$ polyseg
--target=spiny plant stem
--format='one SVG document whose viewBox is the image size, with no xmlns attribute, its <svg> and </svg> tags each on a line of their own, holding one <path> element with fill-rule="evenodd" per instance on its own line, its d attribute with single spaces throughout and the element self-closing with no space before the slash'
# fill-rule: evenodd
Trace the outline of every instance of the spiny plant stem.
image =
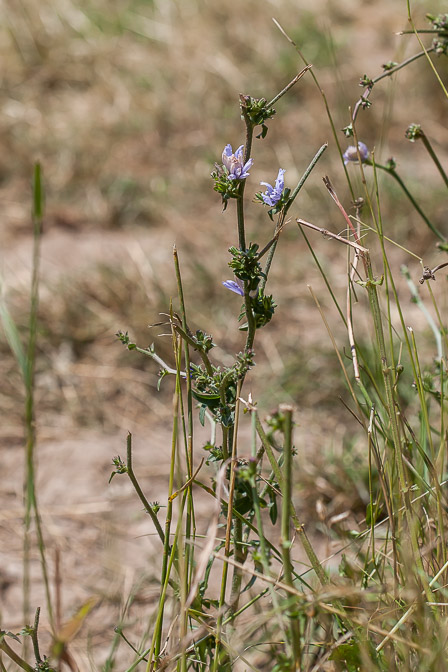
<svg viewBox="0 0 448 672">
<path fill-rule="evenodd" d="M 250 482 L 254 509 L 256 528 L 258 535 L 260 546 L 260 554 L 263 571 L 266 576 L 271 576 L 271 570 L 269 562 L 268 549 L 267 541 L 264 534 L 263 523 L 261 512 L 259 492 L 257 488 L 256 477 L 253 475 Z M 268 588 L 261 592 L 265 593 L 269 591 L 273 606 L 278 619 L 280 629 L 287 642 L 287 635 L 280 609 L 278 595 L 273 585 L 269 584 Z M 257 455 L 256 438 L 257 440 L 257 412 L 254 406 L 251 411 L 252 445 L 252 457 L 256 459 Z"/>
<path fill-rule="evenodd" d="M 239 246 L 241 250 L 246 250 L 245 226 L 244 215 L 244 193 L 246 182 L 246 180 L 240 180 L 239 191 L 237 201 L 237 218 L 238 230 Z M 253 136 L 254 127 L 247 113 L 246 105 L 244 96 L 240 96 L 240 103 L 242 115 L 245 123 L 246 131 L 246 137 L 244 151 L 244 165 L 250 158 Z"/>
<path fill-rule="evenodd" d="M 235 414 L 235 421 L 233 438 L 232 453 L 230 465 L 230 480 L 228 500 L 225 545 L 224 552 L 226 557 L 230 557 L 230 550 L 233 510 L 233 501 L 235 489 L 236 475 L 237 441 L 240 403 L 239 399 L 241 394 L 242 380 L 238 381 L 237 388 Z M 213 672 L 217 672 L 219 660 L 219 652 L 225 601 L 225 597 L 227 585 L 228 568 L 229 566 L 228 562 L 224 562 L 221 582 L 221 586 L 219 602 L 219 610 L 216 627 L 215 644 L 215 656 Z M 235 544 L 241 543 L 241 539 L 242 526 L 237 535 L 235 527 L 234 530 L 234 540 Z M 237 605 L 234 610 L 232 605 L 231 605 L 231 613 L 237 609 Z M 236 595 L 232 595 L 233 600 L 236 601 Z"/>
<path fill-rule="evenodd" d="M 41 657 L 39 647 L 38 636 L 38 632 L 40 613 L 40 607 L 37 607 L 33 627 L 31 633 L 31 637 L 33 645 L 34 654 L 37 664 L 41 663 Z"/>
<path fill-rule="evenodd" d="M 248 281 L 244 281 L 244 295 L 245 309 L 248 327 L 247 330 L 247 335 L 245 347 L 245 351 L 247 352 L 252 349 L 255 337 L 256 325 L 254 316 L 251 305 L 251 300 L 248 285 Z"/>
<path fill-rule="evenodd" d="M 244 298 L 246 317 L 248 326 L 247 331 L 247 335 L 245 348 L 246 352 L 252 348 L 255 336 L 256 325 L 251 305 L 251 300 L 248 287 L 249 283 L 246 279 L 244 282 Z M 244 193 L 246 180 L 241 180 L 237 202 L 237 217 L 239 246 L 242 251 L 246 251 L 245 223 L 244 216 Z M 240 96 L 240 101 L 241 109 L 246 129 L 246 138 L 244 152 L 244 164 L 248 161 L 250 157 L 252 146 L 254 126 L 247 113 L 244 96 Z"/>
<path fill-rule="evenodd" d="M 246 559 L 246 553 L 243 548 L 241 543 L 243 538 L 243 521 L 239 518 L 234 518 L 233 523 L 234 551 L 234 559 L 242 565 Z M 243 574 L 240 568 L 235 566 L 233 572 L 231 593 L 230 602 L 231 610 L 234 611 L 238 610 Z"/>
</svg>

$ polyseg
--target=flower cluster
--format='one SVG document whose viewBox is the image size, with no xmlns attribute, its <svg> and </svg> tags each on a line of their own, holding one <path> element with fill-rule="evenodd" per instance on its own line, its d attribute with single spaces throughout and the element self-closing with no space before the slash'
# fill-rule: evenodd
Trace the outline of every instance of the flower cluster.
<svg viewBox="0 0 448 672">
<path fill-rule="evenodd" d="M 263 193 L 259 192 L 256 194 L 255 199 L 264 204 L 270 206 L 271 209 L 267 212 L 271 219 L 273 219 L 273 215 L 279 212 L 291 201 L 290 196 L 291 189 L 284 187 L 284 175 L 286 171 L 280 168 L 274 186 L 266 182 L 259 182 L 262 186 L 266 187 L 266 191 Z"/>
<path fill-rule="evenodd" d="M 228 143 L 222 152 L 222 162 L 227 171 L 228 180 L 241 180 L 247 178 L 249 175 L 249 170 L 253 164 L 253 159 L 250 158 L 247 162 L 244 162 L 244 145 L 241 145 L 233 154 L 232 146 Z"/>
<path fill-rule="evenodd" d="M 231 144 L 227 144 L 222 153 L 222 165 L 215 164 L 215 170 L 211 175 L 215 182 L 214 189 L 221 194 L 225 211 L 228 201 L 232 198 L 238 198 L 241 192 L 240 187 L 241 181 L 245 179 L 249 176 L 249 171 L 253 164 L 253 159 L 248 159 L 245 163 L 244 158 L 244 146 L 240 145 L 234 154 Z"/>
<path fill-rule="evenodd" d="M 432 46 L 437 55 L 448 55 L 448 13 L 443 13 L 435 16 L 427 14 L 427 18 L 431 21 L 434 30 L 438 32 L 438 36 L 434 38 Z"/>
<path fill-rule="evenodd" d="M 287 172 L 283 169 L 279 169 L 278 175 L 274 187 L 270 184 L 266 182 L 260 182 L 261 185 L 266 187 L 265 193 L 261 194 L 262 199 L 265 204 L 274 207 L 278 202 L 281 199 L 284 188 L 284 173 Z"/>
<path fill-rule="evenodd" d="M 415 124 L 415 123 L 410 125 L 407 129 L 405 133 L 405 137 L 412 142 L 414 142 L 419 139 L 423 137 L 424 134 L 421 128 L 421 124 Z"/>
</svg>

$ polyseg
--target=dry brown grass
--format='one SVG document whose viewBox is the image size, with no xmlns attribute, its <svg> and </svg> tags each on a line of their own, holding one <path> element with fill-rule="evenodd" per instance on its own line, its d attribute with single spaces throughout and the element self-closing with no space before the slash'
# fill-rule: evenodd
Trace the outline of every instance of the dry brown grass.
<svg viewBox="0 0 448 672">
<path fill-rule="evenodd" d="M 235 329 L 238 302 L 221 289 L 221 281 L 229 277 L 226 250 L 236 239 L 232 207 L 223 215 L 209 175 L 225 144 L 243 142 L 243 128 L 238 116 L 238 93 L 271 97 L 302 68 L 299 58 L 270 20 L 274 16 L 298 43 L 313 64 L 340 129 L 348 122 L 348 106 L 357 100 L 359 76 L 378 74 L 384 61 L 402 59 L 417 49 L 414 39 L 393 34 L 406 27 L 404 3 L 385 0 L 336 2 L 283 0 L 216 3 L 211 0 L 97 1 L 8 0 L 3 8 L 0 54 L 3 63 L 0 167 L 2 279 L 8 304 L 25 335 L 30 261 L 30 177 L 35 159 L 43 163 L 47 196 L 47 212 L 42 249 L 42 282 L 37 389 L 38 430 L 41 438 L 59 444 L 87 429 L 113 437 L 102 443 L 92 470 L 99 468 L 105 479 L 110 457 L 119 451 L 125 430 L 151 435 L 152 428 L 170 415 L 170 387 L 156 395 L 156 365 L 125 352 L 115 340 L 114 332 L 128 329 L 144 347 L 156 338 L 147 328 L 168 307 L 175 290 L 171 259 L 172 243 L 176 241 L 184 271 L 191 326 L 212 330 L 218 344 L 216 360 L 225 364 L 228 353 L 243 347 Z M 330 432 L 336 457 L 341 455 L 356 428 L 336 398 L 345 393 L 336 362 L 306 285 L 311 283 L 318 294 L 324 286 L 292 221 L 281 242 L 270 282 L 279 307 L 275 321 L 260 335 L 252 388 L 266 412 L 285 398 L 299 405 L 297 443 L 303 447 L 305 493 L 310 493 L 326 458 L 309 462 L 309 456 L 327 450 Z M 278 106 L 265 143 L 259 142 L 249 188 L 255 192 L 261 179 L 275 179 L 278 164 L 287 169 L 287 184 L 293 186 L 322 142 L 329 141 L 329 149 L 301 195 L 293 214 L 339 231 L 343 226 L 321 184 L 321 176 L 328 173 L 348 206 L 349 202 L 341 167 L 319 92 L 308 75 Z M 442 196 L 425 194 L 425 182 L 435 176 L 422 148 L 404 142 L 404 129 L 413 121 L 431 129 L 433 141 L 444 159 L 444 108 L 429 77 L 420 85 L 423 61 L 373 91 L 374 107 L 359 118 L 358 134 L 378 151 L 377 159 L 397 155 L 405 178 L 440 221 L 443 216 Z M 15 364 L 2 341 L 0 411 L 7 418 L 0 435 L 13 489 L 3 493 L 8 508 L 19 507 L 22 475 L 11 450 L 21 450 L 23 393 Z M 419 253 L 433 253 L 433 242 L 406 204 L 397 212 L 395 186 L 382 179 L 383 208 L 387 232 Z M 318 483 L 320 510 L 327 523 L 353 503 L 352 494 L 335 466 Z M 319 241 L 319 253 L 335 287 L 345 292 L 345 257 L 332 243 Z M 260 207 L 249 219 L 250 237 L 265 242 L 270 236 L 269 224 Z M 84 539 L 82 531 L 55 525 L 52 530 L 62 546 L 67 546 L 70 533 Z M 45 478 L 50 482 L 60 475 L 50 447 L 44 464 Z M 425 10 L 437 11 L 438 2 L 418 5 L 422 23 Z M 169 341 L 158 341 L 157 349 L 169 359 Z M 73 586 L 82 582 L 72 565 L 67 571 Z M 322 295 L 323 308 L 335 316 L 329 300 Z M 100 529 L 91 541 L 97 548 L 103 538 Z M 79 449 L 92 442 L 83 432 Z M 9 569 L 15 586 L 20 572 Z M 404 256 L 398 252 L 393 258 L 398 265 Z M 265 379 L 278 380 L 267 389 Z"/>
</svg>

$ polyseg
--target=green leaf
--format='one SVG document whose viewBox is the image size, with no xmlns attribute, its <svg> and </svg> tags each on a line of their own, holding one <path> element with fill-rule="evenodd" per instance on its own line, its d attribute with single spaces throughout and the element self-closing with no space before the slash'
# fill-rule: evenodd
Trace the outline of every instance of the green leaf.
<svg viewBox="0 0 448 672">
<path fill-rule="evenodd" d="M 360 669 L 361 659 L 358 642 L 343 643 L 335 649 L 330 656 L 329 660 L 345 662 L 347 666 L 347 672 L 356 672 Z"/>
<path fill-rule="evenodd" d="M 220 404 L 220 395 L 218 394 L 202 393 L 192 390 L 192 394 L 194 398 L 202 404 L 212 409 L 217 408 Z"/>
<path fill-rule="evenodd" d="M 6 637 L 8 637 L 12 638 L 18 642 L 20 643 L 20 641 L 19 637 L 15 634 L 9 631 L 6 631 L 0 630 L 0 642 Z"/>
</svg>

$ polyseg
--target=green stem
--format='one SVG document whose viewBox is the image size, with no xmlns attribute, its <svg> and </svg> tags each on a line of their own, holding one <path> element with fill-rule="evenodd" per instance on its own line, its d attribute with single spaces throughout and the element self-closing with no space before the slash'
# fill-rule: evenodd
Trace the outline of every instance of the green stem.
<svg viewBox="0 0 448 672">
<path fill-rule="evenodd" d="M 419 35 L 422 34 L 430 34 L 448 37 L 448 32 L 440 29 L 418 29 L 417 32 Z M 415 34 L 415 30 L 405 30 L 398 33 L 397 32 L 398 35 Z"/>
<path fill-rule="evenodd" d="M 424 584 L 424 589 L 428 601 L 434 601 L 434 597 L 423 578 L 425 574 L 418 544 L 416 524 L 411 515 L 410 492 L 404 469 L 398 420 L 391 376 L 392 372 L 388 363 L 382 323 L 381 312 L 378 298 L 377 287 L 373 276 L 369 257 L 364 255 L 368 276 L 367 287 L 370 306 L 374 323 L 375 334 L 381 362 L 382 374 L 386 398 L 386 407 L 391 427 L 395 462 L 398 475 L 399 487 L 404 500 L 406 517 L 414 559 L 420 579 Z"/>
<path fill-rule="evenodd" d="M 320 148 L 313 158 L 308 167 L 300 179 L 299 182 L 289 198 L 288 202 L 284 209 L 284 214 L 286 218 L 286 216 L 289 209 L 295 199 L 304 185 L 309 176 L 319 160 L 327 148 L 329 143 L 324 143 Z"/>
<path fill-rule="evenodd" d="M 237 199 L 237 216 L 238 234 L 239 246 L 241 250 L 245 250 L 246 248 L 245 230 L 244 219 L 244 208 L 243 195 L 245 183 L 245 180 L 242 180 L 240 186 L 240 191 L 239 195 Z"/>
<path fill-rule="evenodd" d="M 4 639 L 0 641 L 0 651 L 2 651 L 13 661 L 22 669 L 26 672 L 35 672 L 35 668 L 30 665 L 13 650 L 7 643 Z"/>
<path fill-rule="evenodd" d="M 190 370 L 190 361 L 188 343 L 185 343 L 185 363 L 187 390 L 188 427 L 188 439 L 189 447 L 187 460 L 188 462 L 188 477 L 190 478 L 192 471 L 192 458 L 193 424 L 193 414 L 192 410 L 193 406 L 192 400 L 191 377 L 189 374 Z M 179 299 L 181 307 L 181 311 L 182 325 L 185 332 L 188 332 L 186 313 L 183 290 L 179 261 L 176 247 L 174 246 L 173 252 L 175 268 Z"/>
<path fill-rule="evenodd" d="M 243 535 L 243 520 L 236 518 L 233 521 L 233 534 L 234 560 L 241 564 L 245 563 L 247 554 L 242 545 Z M 230 600 L 230 607 L 232 612 L 238 610 L 242 582 L 243 572 L 241 568 L 235 566 L 233 571 L 231 595 Z"/>
<path fill-rule="evenodd" d="M 228 459 L 229 455 L 228 451 L 229 431 L 228 427 L 221 425 L 222 429 L 222 442 L 223 460 L 224 460 Z"/>
<path fill-rule="evenodd" d="M 173 324 L 174 329 L 182 338 L 182 339 L 194 349 L 198 351 L 202 359 L 207 372 L 211 376 L 213 376 L 214 372 L 212 365 L 206 353 L 201 349 L 198 346 L 194 341 L 183 328 L 180 328 L 178 324 Z M 135 349 L 139 351 L 139 347 Z M 151 354 L 146 352 L 145 354 Z M 189 377 L 187 374 L 187 380 Z"/>
<path fill-rule="evenodd" d="M 33 627 L 31 633 L 31 637 L 33 646 L 34 654 L 37 664 L 41 663 L 42 659 L 40 654 L 38 638 L 38 630 L 40 614 L 40 607 L 37 607 Z"/>
<path fill-rule="evenodd" d="M 195 536 L 194 507 L 192 493 L 192 486 L 190 482 L 187 488 L 187 506 L 185 528 L 185 537 L 186 541 L 185 554 L 185 565 L 187 569 L 184 574 L 183 590 L 181 596 L 183 602 L 189 592 L 193 569 L 194 544 L 190 543 L 193 529 L 193 541 Z M 190 360 L 188 343 L 185 343 L 184 351 L 186 376 L 187 398 L 187 435 L 185 438 L 185 443 L 187 470 L 187 477 L 189 481 L 193 472 L 193 404 L 192 389 L 190 371 Z M 173 253 L 180 304 L 183 329 L 187 332 L 187 321 L 180 267 L 176 246 L 174 248 Z M 182 642 L 187 632 L 187 614 L 181 604 L 182 632 Z M 179 387 L 179 400 L 181 396 L 180 379 L 180 358 L 179 356 L 178 367 L 177 383 Z M 185 672 L 186 668 L 186 657 L 184 652 L 181 659 L 181 672 Z"/>
<path fill-rule="evenodd" d="M 245 349 L 247 351 L 252 348 L 255 336 L 256 325 L 251 305 L 251 300 L 248 287 L 248 281 L 244 280 L 244 296 L 245 310 L 248 327 Z M 245 226 L 244 213 L 244 193 L 246 180 L 241 180 L 237 202 L 237 216 L 238 230 L 239 246 L 241 250 L 246 250 Z M 251 153 L 254 127 L 248 115 L 244 95 L 240 99 L 242 115 L 245 123 L 246 131 L 246 138 L 244 152 L 244 163 L 248 162 Z"/>
<path fill-rule="evenodd" d="M 306 554 L 319 580 L 322 585 L 328 585 L 329 579 L 321 565 L 307 536 L 303 525 L 300 521 L 291 502 L 291 515 L 295 528 Z M 256 426 L 257 432 L 262 443 L 276 479 L 283 492 L 283 475 L 276 460 L 268 439 L 265 433 L 261 423 L 257 415 L 256 422 Z"/>
<path fill-rule="evenodd" d="M 179 375 L 177 375 L 173 404 L 173 423 L 169 480 L 168 491 L 168 497 L 165 524 L 161 580 L 161 585 L 164 586 L 167 578 L 167 570 L 170 553 L 170 536 L 172 517 L 173 501 L 171 497 L 174 490 L 174 475 L 178 429 L 178 411 L 180 384 Z M 154 652 L 156 658 L 159 656 L 161 647 L 163 618 L 164 601 L 159 603 L 159 608 L 162 612 L 162 617 L 159 621 L 160 626 L 156 633 Z"/>
<path fill-rule="evenodd" d="M 430 58 L 429 55 L 430 52 L 435 51 L 433 47 L 426 49 L 423 43 L 415 26 L 412 16 L 411 9 L 410 0 L 406 0 L 408 15 L 408 20 L 416 37 L 423 51 L 430 66 L 434 73 L 439 84 L 444 92 L 446 97 L 448 97 L 448 92 L 445 86 L 442 81 L 440 76 L 436 69 L 434 64 Z"/>
<path fill-rule="evenodd" d="M 372 80 L 370 85 L 366 87 L 361 97 L 356 104 L 353 111 L 352 120 L 352 124 L 356 119 L 357 115 L 362 105 L 363 101 L 369 97 L 374 85 L 383 79 L 391 76 L 414 61 L 435 50 L 430 48 L 417 53 L 407 59 L 390 70 L 386 70 L 378 76 Z"/>
<path fill-rule="evenodd" d="M 237 387 L 234 431 L 233 436 L 232 453 L 230 467 L 231 468 L 229 490 L 225 542 L 224 553 L 226 557 L 230 557 L 230 550 L 233 510 L 233 502 L 235 489 L 236 477 L 237 440 L 240 404 L 239 399 L 243 382 L 240 378 Z M 224 561 L 223 566 L 219 603 L 219 610 L 216 627 L 216 633 L 215 660 L 214 658 L 213 672 L 218 672 L 219 656 L 219 650 L 221 643 L 221 639 L 222 625 L 224 613 L 225 597 L 227 585 L 228 570 L 229 564 Z M 231 608 L 232 613 L 235 610 Z"/>
<path fill-rule="evenodd" d="M 162 589 L 159 602 L 159 607 L 154 630 L 152 645 L 143 652 L 125 672 L 132 672 L 139 664 L 143 660 L 149 655 L 146 670 L 146 672 L 151 672 L 154 668 L 153 660 L 157 635 L 157 633 L 161 630 L 163 622 L 163 609 L 160 607 L 165 603 L 169 580 L 173 563 L 177 554 L 177 542 L 180 529 L 178 524 L 170 555 L 165 582 Z"/>
<path fill-rule="evenodd" d="M 165 536 L 156 514 L 144 495 L 134 473 L 132 463 L 132 434 L 128 432 L 127 439 L 127 473 L 135 490 L 145 509 L 145 511 L 149 514 L 163 545 L 165 541 Z"/>
<path fill-rule="evenodd" d="M 399 176 L 394 169 L 392 169 L 387 166 L 379 164 L 375 162 L 375 168 L 383 170 L 392 176 L 397 182 L 416 210 L 420 215 L 430 229 L 442 242 L 446 242 L 446 238 L 438 230 L 427 217 L 422 210 Z M 363 162 L 369 165 L 373 165 L 373 163 L 369 160 Z"/>
<path fill-rule="evenodd" d="M 45 553 L 45 546 L 38 506 L 35 484 L 36 421 L 35 416 L 34 393 L 37 329 L 39 296 L 40 241 L 42 233 L 44 200 L 41 167 L 38 162 L 34 167 L 33 184 L 33 256 L 28 344 L 26 357 L 25 380 L 26 397 L 25 404 L 26 452 L 25 506 L 24 555 L 24 576 L 23 580 L 24 602 L 24 615 L 25 623 L 29 622 L 29 589 L 30 583 L 29 572 L 31 543 L 30 538 L 31 513 L 34 509 L 37 538 L 43 576 L 49 620 L 52 632 L 54 632 L 54 619 L 49 584 L 48 571 Z"/>
<path fill-rule="evenodd" d="M 266 104 L 266 108 L 270 108 L 283 96 L 293 87 L 312 66 L 313 65 L 307 65 L 303 70 L 296 75 L 284 88 L 271 100 Z"/>
<path fill-rule="evenodd" d="M 268 547 L 268 543 L 264 534 L 263 523 L 260 504 L 260 499 L 257 487 L 256 477 L 253 475 L 250 482 L 251 488 L 253 504 L 255 515 L 256 528 L 260 545 L 261 564 L 263 568 L 263 572 L 267 577 L 272 575 L 269 562 Z M 280 612 L 279 605 L 278 595 L 273 585 L 269 584 L 268 588 L 263 593 L 269 591 L 276 615 L 278 616 L 280 630 L 283 631 L 283 636 L 287 642 L 287 639 L 283 619 Z M 257 418 L 257 412 L 254 407 L 251 411 L 252 439 L 252 458 L 258 458 L 256 442 L 257 440 L 257 426 L 256 422 Z"/>
<path fill-rule="evenodd" d="M 421 138 L 425 147 L 430 155 L 447 187 L 448 187 L 448 177 L 443 168 L 430 142 L 425 133 L 421 130 Z"/>
<path fill-rule="evenodd" d="M 282 557 L 283 561 L 284 583 L 294 589 L 290 551 L 291 547 L 290 532 L 290 525 L 292 502 L 292 455 L 293 451 L 292 436 L 292 416 L 293 410 L 291 406 L 287 405 L 281 405 L 279 410 L 283 414 L 285 419 L 284 442 L 283 454 L 284 454 L 282 497 L 281 538 Z M 294 663 L 294 669 L 298 671 L 300 664 L 301 650 L 299 621 L 296 614 L 293 609 L 288 609 L 288 615 L 290 626 L 292 652 Z"/>
<path fill-rule="evenodd" d="M 248 287 L 248 281 L 244 281 L 245 288 L 244 291 L 244 295 L 245 309 L 248 327 L 247 331 L 247 335 L 245 347 L 245 351 L 247 352 L 252 349 L 254 341 L 256 329 L 255 317 L 254 316 L 251 305 L 251 299 Z"/>
<path fill-rule="evenodd" d="M 246 179 L 240 181 L 239 189 L 239 193 L 237 201 L 237 212 L 238 230 L 239 246 L 242 251 L 246 249 L 244 213 L 244 189 L 245 191 Z M 243 160 L 244 164 L 250 159 L 253 137 L 254 127 L 248 115 L 244 96 L 240 96 L 240 102 L 242 115 L 245 123 L 246 131 L 246 137 Z"/>
</svg>

